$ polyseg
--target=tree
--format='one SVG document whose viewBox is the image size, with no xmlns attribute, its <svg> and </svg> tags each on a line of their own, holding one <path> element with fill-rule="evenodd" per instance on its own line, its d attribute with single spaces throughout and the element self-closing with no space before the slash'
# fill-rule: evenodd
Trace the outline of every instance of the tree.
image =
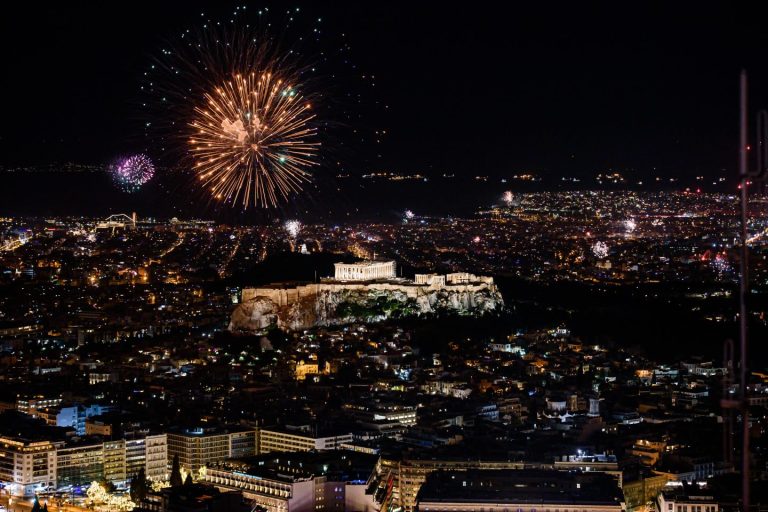
<svg viewBox="0 0 768 512">
<path fill-rule="evenodd" d="M 93 481 L 90 485 L 86 491 L 86 504 L 90 507 L 94 508 L 99 505 L 105 504 L 109 496 L 108 492 L 105 488 L 101 483 L 97 481 Z"/>
<path fill-rule="evenodd" d="M 42 508 L 40 504 L 37 496 L 35 496 L 35 498 L 33 506 L 31 510 L 33 511 L 31 512 L 41 512 L 42 510 Z"/>
<path fill-rule="evenodd" d="M 188 473 L 185 480 L 184 481 L 184 486 L 189 486 L 193 485 L 193 482 L 191 473 Z"/>
<path fill-rule="evenodd" d="M 178 455 L 174 455 L 172 464 L 172 468 L 170 478 L 170 483 L 172 487 L 176 487 L 184 485 L 183 483 Z"/>
<path fill-rule="evenodd" d="M 116 495 L 108 493 L 104 485 L 97 481 L 93 481 L 86 492 L 86 504 L 89 508 L 100 511 L 109 512 L 114 512 L 118 511 L 125 512 L 132 511 L 137 505 L 124 495 Z"/>
<path fill-rule="evenodd" d="M 137 474 L 132 477 L 130 484 L 130 495 L 133 502 L 140 503 L 145 499 L 148 492 L 148 483 L 146 478 L 145 469 L 142 467 Z"/>
<path fill-rule="evenodd" d="M 114 483 L 114 482 L 108 480 L 104 477 L 103 477 L 98 480 L 98 482 L 105 490 L 107 494 L 110 494 L 116 492 L 116 487 Z"/>
</svg>

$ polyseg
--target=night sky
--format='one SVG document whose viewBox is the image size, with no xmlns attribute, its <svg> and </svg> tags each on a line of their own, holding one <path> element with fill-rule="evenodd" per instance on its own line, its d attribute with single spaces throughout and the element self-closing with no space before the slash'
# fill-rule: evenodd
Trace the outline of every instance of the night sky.
<svg viewBox="0 0 768 512">
<path fill-rule="evenodd" d="M 325 30 L 347 33 L 360 71 L 376 75 L 375 93 L 368 99 L 389 105 L 389 110 L 363 109 L 366 125 L 388 130 L 388 137 L 379 145 L 349 146 L 366 157 L 349 167 L 360 174 L 373 170 L 501 176 L 533 170 L 546 176 L 589 175 L 612 168 L 652 176 L 656 169 L 682 176 L 735 172 L 738 71 L 744 66 L 751 72 L 754 106 L 768 105 L 757 91 L 768 85 L 766 66 L 768 38 L 763 14 L 746 5 L 648 4 L 523 3 L 500 7 L 491 3 L 469 3 L 453 8 L 446 3 L 330 2 L 326 5 L 270 4 L 274 10 L 296 5 L 326 19 Z M 140 144 L 137 106 L 140 75 L 165 41 L 199 22 L 200 11 L 223 18 L 237 3 L 222 7 L 196 2 L 129 2 L 54 4 L 27 3 L 5 6 L 2 17 L 3 67 L 3 120 L 0 130 L 0 166 L 70 162 L 99 164 Z M 249 10 L 265 5 L 252 3 Z"/>
</svg>

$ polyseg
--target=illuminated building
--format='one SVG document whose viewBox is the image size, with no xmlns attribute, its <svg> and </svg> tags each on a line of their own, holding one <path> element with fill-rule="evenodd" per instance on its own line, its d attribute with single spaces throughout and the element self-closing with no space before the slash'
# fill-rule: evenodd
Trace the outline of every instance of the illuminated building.
<svg viewBox="0 0 768 512">
<path fill-rule="evenodd" d="M 396 263 L 393 261 L 365 261 L 356 263 L 334 263 L 335 275 L 335 279 L 341 281 L 365 281 L 381 279 L 391 279 L 396 277 Z"/>
<path fill-rule="evenodd" d="M 127 435 L 125 441 L 125 460 L 126 474 L 128 479 L 137 474 L 144 467 L 146 477 L 150 480 L 165 480 L 168 472 L 167 438 L 166 434 L 144 435 Z"/>
<path fill-rule="evenodd" d="M 78 442 L 69 444 L 57 450 L 56 459 L 57 486 L 74 485 L 83 485 L 102 478 L 112 477 L 116 480 L 125 480 L 124 470 L 119 469 L 124 466 L 124 449 L 120 457 L 120 447 L 111 442 L 108 444 L 90 439 L 83 439 Z M 108 462 L 105 468 L 105 455 Z"/>
<path fill-rule="evenodd" d="M 409 512 L 416 510 L 418 492 L 430 474 L 439 470 L 453 470 L 462 471 L 472 469 L 522 469 L 526 466 L 523 462 L 505 461 L 456 460 L 424 459 L 420 460 L 413 459 L 409 460 L 403 460 L 393 466 L 393 483 L 394 489 L 390 498 L 390 503 L 383 504 L 392 507 L 400 506 L 404 511 Z"/>
<path fill-rule="evenodd" d="M 490 451 L 481 458 L 468 459 L 461 457 L 410 458 L 406 457 L 402 460 L 382 461 L 382 465 L 388 466 L 393 488 L 384 505 L 392 507 L 400 506 L 405 512 L 417 510 L 417 497 L 422 486 L 432 473 L 440 471 L 460 472 L 475 471 L 482 473 L 515 473 L 511 470 L 523 470 L 528 471 L 543 468 L 554 474 L 580 472 L 587 474 L 598 473 L 606 475 L 618 489 L 621 485 L 621 473 L 615 457 L 603 455 L 577 455 L 560 457 L 552 463 L 542 463 L 506 460 L 499 459 L 495 452 Z M 421 506 L 418 510 L 424 510 Z"/>
<path fill-rule="evenodd" d="M 98 404 L 90 404 L 86 405 L 78 404 L 68 406 L 56 406 L 43 408 L 38 405 L 36 411 L 36 415 L 45 420 L 49 425 L 63 427 L 70 427 L 75 429 L 76 434 L 81 436 L 86 434 L 86 419 L 103 414 L 113 409 L 111 406 L 102 406 Z"/>
<path fill-rule="evenodd" d="M 11 495 L 30 495 L 68 485 L 86 485 L 95 480 L 104 479 L 117 485 L 124 485 L 130 477 L 144 469 L 148 479 L 165 479 L 167 469 L 166 434 L 150 435 L 146 432 L 134 433 L 124 438 L 108 440 L 98 436 L 66 438 L 63 429 L 46 425 L 41 420 L 34 420 L 14 412 L 3 413 L 0 423 L 5 433 L 0 436 L 0 485 L 7 487 Z M 22 436 L 19 431 L 25 432 Z"/>
<path fill-rule="evenodd" d="M 623 481 L 622 490 L 624 494 L 627 510 L 632 510 L 643 507 L 648 503 L 655 499 L 668 482 L 668 478 L 664 475 L 656 475 L 652 473 L 651 474 L 641 475 L 638 479 L 630 481 Z"/>
<path fill-rule="evenodd" d="M 342 444 L 352 442 L 352 433 L 342 433 L 334 435 L 326 435 L 312 434 L 308 425 L 303 427 L 295 429 L 267 428 L 262 428 L 259 433 L 259 453 L 282 452 L 335 450 L 340 448 Z"/>
<path fill-rule="evenodd" d="M 388 422 L 394 422 L 407 427 L 415 426 L 417 422 L 417 411 L 415 406 L 376 403 L 372 404 L 363 403 L 357 404 L 345 404 L 344 409 L 350 412 L 359 423 L 373 423 L 381 421 Z"/>
<path fill-rule="evenodd" d="M 300 381 L 304 381 L 307 375 L 315 375 L 319 373 L 319 367 L 317 361 L 311 362 L 306 362 L 301 360 L 296 363 L 295 372 L 295 376 L 296 380 Z"/>
<path fill-rule="evenodd" d="M 706 489 L 699 489 L 690 485 L 686 485 L 679 487 L 672 487 L 663 489 L 659 494 L 657 500 L 657 510 L 665 512 L 684 512 L 688 511 L 705 512 L 719 512 L 720 505 L 717 499 Z"/>
<path fill-rule="evenodd" d="M 578 471 L 586 473 L 593 472 L 599 472 L 607 474 L 614 478 L 617 482 L 619 487 L 623 487 L 623 475 L 615 455 L 599 454 L 585 454 L 581 452 L 576 455 L 565 455 L 554 461 L 554 469 L 564 471 Z"/>
<path fill-rule="evenodd" d="M 38 409 L 48 408 L 57 406 L 61 404 L 62 400 L 60 397 L 46 397 L 42 395 L 37 395 L 33 396 L 29 396 L 17 397 L 16 408 L 18 411 L 36 418 Z"/>
<path fill-rule="evenodd" d="M 153 480 L 164 480 L 167 472 L 167 443 L 165 434 L 149 435 L 138 434 L 111 441 L 102 441 L 98 438 L 85 438 L 58 448 L 56 454 L 56 466 L 57 486 L 72 485 L 83 485 L 95 480 L 104 479 L 118 485 L 124 484 L 143 468 L 148 479 Z"/>
<path fill-rule="evenodd" d="M 246 499 L 273 512 L 308 512 L 317 510 L 334 511 L 372 512 L 381 510 L 373 497 L 377 456 L 344 451 L 316 453 L 280 453 L 218 463 L 206 468 L 201 480 L 223 490 L 240 490 Z"/>
<path fill-rule="evenodd" d="M 99 419 L 88 419 L 85 423 L 85 434 L 90 436 L 91 435 L 97 435 L 102 436 L 111 437 L 114 429 L 112 423 L 105 422 Z"/>
<path fill-rule="evenodd" d="M 117 374 L 114 372 L 90 372 L 88 375 L 89 381 L 89 385 L 95 385 L 100 383 L 109 382 L 115 382 L 117 379 Z"/>
<path fill-rule="evenodd" d="M 49 488 L 54 488 L 56 484 L 56 443 L 46 440 L 35 440 L 14 436 L 1 436 L 0 441 L 0 482 L 12 496 L 29 496 Z"/>
<path fill-rule="evenodd" d="M 256 455 L 256 433 L 255 429 L 239 428 L 232 429 L 204 428 L 200 427 L 167 433 L 168 445 L 168 460 L 170 461 L 177 455 L 181 466 L 188 470 L 197 471 L 203 466 L 230 458 Z"/>
<path fill-rule="evenodd" d="M 103 479 L 119 485 L 125 483 L 143 467 L 148 479 L 164 479 L 166 474 L 167 457 L 165 435 L 151 436 L 92 443 L 85 440 L 81 443 L 60 448 L 56 453 L 57 475 L 57 483 L 59 487 L 66 485 L 83 485 L 95 480 Z"/>
<path fill-rule="evenodd" d="M 202 481 L 220 488 L 242 490 L 246 498 L 270 511 L 283 512 L 298 510 L 314 510 L 314 479 L 310 477 L 301 478 L 287 475 L 275 475 L 268 477 L 257 475 L 252 475 L 243 471 L 233 470 L 215 463 L 212 467 L 207 467 Z"/>
</svg>

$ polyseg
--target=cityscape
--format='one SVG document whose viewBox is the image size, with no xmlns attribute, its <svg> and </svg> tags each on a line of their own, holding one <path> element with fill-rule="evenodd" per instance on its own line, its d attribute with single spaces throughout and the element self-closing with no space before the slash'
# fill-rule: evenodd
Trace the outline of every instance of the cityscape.
<svg viewBox="0 0 768 512">
<path fill-rule="evenodd" d="M 14 6 L 3 37 L 17 37 L 32 26 L 39 37 L 24 48 L 4 47 L 18 78 L 3 85 L 24 106 L 10 105 L 0 143 L 0 512 L 77 511 L 192 512 L 471 512 L 746 512 L 768 510 L 768 236 L 768 132 L 761 107 L 765 42 L 760 25 L 725 6 L 697 12 L 696 23 L 676 29 L 688 12 L 641 8 L 629 18 L 588 5 L 553 13 L 529 7 L 466 6 L 465 19 L 445 6 L 190 4 L 96 8 L 85 5 Z M 510 80 L 509 69 L 489 70 L 484 95 L 464 86 L 478 79 L 444 70 L 455 59 L 478 69 L 511 54 L 533 73 Z M 66 98 L 37 106 L 42 72 L 29 63 L 42 54 L 70 55 L 72 73 L 46 77 Z M 635 66 L 652 75 L 670 73 L 682 84 L 718 76 L 684 99 L 665 77 L 639 77 Z M 626 53 L 632 56 L 605 72 L 603 61 Z M 607 31 L 605 40 L 584 34 L 579 26 Z M 422 96 L 423 113 L 414 112 L 414 89 Z M 71 94 L 98 81 L 105 90 Z M 513 95 L 527 95 L 540 105 L 533 109 Z M 675 59 L 686 53 L 707 69 Z M 613 110 L 622 107 L 630 118 L 618 122 Z M 51 112 L 50 124 L 28 121 Z M 697 113 L 705 98 L 712 117 Z M 553 58 L 558 72 L 537 64 Z M 586 116 L 579 101 L 595 107 Z"/>
</svg>

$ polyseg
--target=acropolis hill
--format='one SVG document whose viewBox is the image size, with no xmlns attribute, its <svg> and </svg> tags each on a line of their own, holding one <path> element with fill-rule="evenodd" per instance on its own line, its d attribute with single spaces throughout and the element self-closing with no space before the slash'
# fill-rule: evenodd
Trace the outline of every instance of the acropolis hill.
<svg viewBox="0 0 768 512">
<path fill-rule="evenodd" d="M 416 274 L 414 280 L 397 278 L 395 261 L 365 261 L 356 263 L 335 263 L 335 277 L 322 279 L 320 283 L 277 283 L 255 288 L 244 288 L 241 302 L 231 316 L 230 331 L 259 331 L 274 325 L 287 330 L 297 330 L 317 326 L 337 325 L 354 322 L 373 322 L 395 317 L 442 313 L 481 315 L 495 311 L 503 306 L 503 300 L 492 278 L 465 273 L 435 274 Z"/>
</svg>

